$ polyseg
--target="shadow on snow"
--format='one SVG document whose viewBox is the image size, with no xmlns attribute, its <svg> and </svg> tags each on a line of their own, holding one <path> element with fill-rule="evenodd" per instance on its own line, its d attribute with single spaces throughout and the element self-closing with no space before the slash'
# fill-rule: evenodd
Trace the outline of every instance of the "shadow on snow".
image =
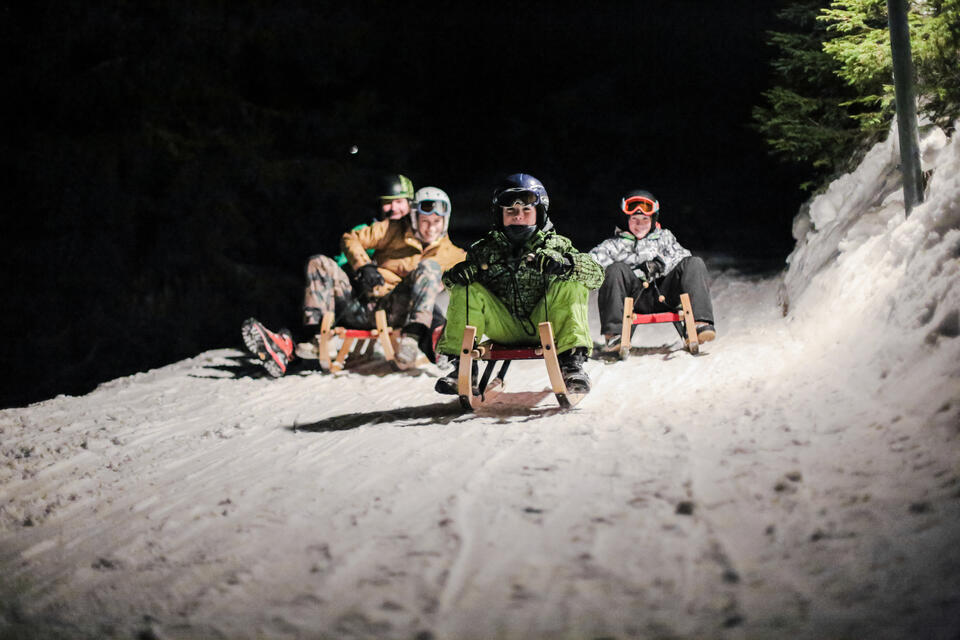
<svg viewBox="0 0 960 640">
<path fill-rule="evenodd" d="M 473 412 L 463 410 L 458 400 L 385 410 L 345 414 L 331 417 L 311 423 L 293 425 L 285 428 L 294 432 L 305 431 L 318 433 L 348 430 L 364 426 L 380 424 L 393 424 L 399 427 L 414 427 L 466 422 L 478 418 L 494 418 L 498 424 L 529 421 L 543 418 L 567 411 L 558 406 L 539 406 L 540 401 L 554 397 L 551 390 L 536 392 L 503 392 L 495 400 Z"/>
</svg>

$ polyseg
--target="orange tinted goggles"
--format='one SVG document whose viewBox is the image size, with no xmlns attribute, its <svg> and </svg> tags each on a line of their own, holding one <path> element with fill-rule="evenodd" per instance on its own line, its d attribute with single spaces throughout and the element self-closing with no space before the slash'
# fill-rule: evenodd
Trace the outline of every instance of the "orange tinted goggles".
<svg viewBox="0 0 960 640">
<path fill-rule="evenodd" d="M 659 205 L 656 200 L 652 200 L 643 196 L 633 196 L 633 197 L 622 199 L 621 208 L 624 214 L 631 215 L 641 213 L 648 216 L 652 215 L 658 211 Z"/>
</svg>

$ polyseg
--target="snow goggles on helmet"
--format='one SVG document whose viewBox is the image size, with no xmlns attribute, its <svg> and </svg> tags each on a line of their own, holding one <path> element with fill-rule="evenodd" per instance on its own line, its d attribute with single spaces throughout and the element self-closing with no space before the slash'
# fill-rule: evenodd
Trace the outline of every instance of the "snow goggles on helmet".
<svg viewBox="0 0 960 640">
<path fill-rule="evenodd" d="M 497 206 L 506 207 L 514 206 L 518 201 L 522 206 L 536 205 L 540 203 L 540 197 L 538 193 L 523 189 L 509 189 L 502 192 L 496 196 L 496 202 Z"/>
<path fill-rule="evenodd" d="M 621 209 L 626 215 L 642 214 L 647 216 L 651 216 L 659 210 L 659 205 L 657 201 L 643 196 L 632 196 L 634 197 L 624 198 L 621 203 Z"/>
<path fill-rule="evenodd" d="M 450 212 L 447 203 L 441 200 L 424 200 L 417 203 L 417 212 L 424 215 L 437 215 L 445 218 Z"/>
</svg>

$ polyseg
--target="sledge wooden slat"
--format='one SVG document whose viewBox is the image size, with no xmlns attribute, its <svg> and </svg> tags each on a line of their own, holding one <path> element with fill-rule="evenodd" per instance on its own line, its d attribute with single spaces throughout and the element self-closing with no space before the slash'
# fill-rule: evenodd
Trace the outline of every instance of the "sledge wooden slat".
<svg viewBox="0 0 960 640">
<path fill-rule="evenodd" d="M 671 322 L 676 322 L 681 320 L 680 314 L 671 312 L 661 312 L 663 313 L 643 314 L 634 314 L 632 323 L 635 325 L 642 324 L 649 324 Z"/>
<path fill-rule="evenodd" d="M 549 322 L 539 323 L 539 332 L 543 349 L 543 358 L 546 364 L 547 369 L 552 389 L 556 394 L 566 393 L 566 387 L 563 381 L 553 340 L 552 328 Z"/>
<path fill-rule="evenodd" d="M 368 339 L 377 337 L 379 333 L 377 329 L 366 330 L 356 329 L 348 329 L 341 327 L 336 327 L 335 332 L 341 337 L 348 337 L 360 339 Z"/>
<path fill-rule="evenodd" d="M 624 300 L 620 347 L 618 353 L 619 358 L 622 360 L 626 359 L 629 355 L 631 335 L 631 328 L 633 324 L 634 312 L 634 301 L 632 297 L 626 297 Z"/>
<path fill-rule="evenodd" d="M 467 324 L 464 330 L 459 364 L 458 379 L 458 393 L 461 405 L 465 409 L 469 410 L 477 408 L 482 402 L 482 398 L 473 394 L 472 389 L 472 368 L 474 348 L 474 342 L 476 335 L 476 328 Z"/>
<path fill-rule="evenodd" d="M 477 357 L 486 360 L 507 360 L 538 359 L 542 357 L 542 347 L 512 347 L 500 345 L 486 341 L 480 344 L 476 350 L 478 353 Z"/>
<path fill-rule="evenodd" d="M 334 315 L 331 311 L 323 315 L 320 329 L 320 333 L 317 337 L 318 345 L 318 355 L 319 365 L 322 371 L 327 372 L 331 371 L 330 350 L 330 339 L 333 327 Z"/>
<path fill-rule="evenodd" d="M 561 407 L 569 408 L 575 405 L 583 398 L 585 394 L 569 394 L 561 372 L 552 330 L 551 322 L 543 322 L 538 325 L 544 359 L 553 391 Z"/>
<path fill-rule="evenodd" d="M 672 322 L 677 322 L 681 320 L 681 314 L 674 312 L 661 312 L 649 314 L 642 314 L 633 312 L 633 305 L 634 299 L 631 297 L 626 297 L 624 303 L 624 332 L 629 326 L 641 324 L 648 324 Z"/>
<path fill-rule="evenodd" d="M 693 315 L 691 302 L 688 293 L 682 293 L 680 296 L 684 324 L 686 329 L 687 337 L 687 347 L 692 354 L 699 354 L 699 343 L 696 328 L 696 323 Z"/>
<path fill-rule="evenodd" d="M 488 360 L 488 366 L 493 367 L 497 362 L 522 359 L 543 359 L 547 367 L 551 388 L 562 408 L 571 408 L 583 398 L 585 394 L 569 394 L 562 376 L 550 322 L 544 322 L 539 325 L 541 345 L 537 347 L 513 347 L 500 345 L 487 341 L 475 346 L 476 328 L 469 325 L 465 327 L 461 348 L 458 375 L 458 395 L 461 406 L 467 410 L 474 410 L 486 403 L 503 391 L 505 387 L 500 373 L 489 382 L 483 392 L 477 396 L 473 394 L 472 372 L 474 360 Z"/>
<path fill-rule="evenodd" d="M 334 361 L 331 365 L 331 370 L 336 371 L 342 370 L 344 367 L 346 358 L 350 351 L 351 347 L 356 338 L 351 337 L 346 337 L 343 341 Z"/>
<path fill-rule="evenodd" d="M 631 296 L 624 299 L 624 308 L 622 320 L 621 343 L 619 354 L 620 359 L 626 359 L 629 355 L 632 326 L 641 324 L 672 323 L 682 322 L 686 335 L 683 340 L 685 347 L 693 354 L 699 353 L 699 347 L 689 294 L 683 292 L 680 296 L 681 306 L 681 312 L 661 312 L 649 314 L 643 314 L 635 313 L 633 309 L 634 300 Z"/>
<path fill-rule="evenodd" d="M 361 355 L 370 356 L 373 352 L 373 345 L 375 340 L 379 342 L 383 351 L 386 361 L 393 361 L 395 357 L 395 348 L 392 338 L 393 330 L 387 324 L 385 310 L 378 310 L 375 315 L 376 328 L 367 330 L 333 326 L 334 316 L 332 312 L 325 313 L 321 321 L 320 333 L 316 336 L 320 366 L 323 371 L 340 371 L 345 367 L 348 356 L 360 357 Z M 344 340 L 332 362 L 330 358 L 331 339 L 335 336 Z"/>
<path fill-rule="evenodd" d="M 376 311 L 375 316 L 375 320 L 378 333 L 378 337 L 385 356 L 386 360 L 391 361 L 395 360 L 395 353 L 394 346 L 391 340 L 391 329 L 387 324 L 386 314 L 385 310 L 381 309 Z"/>
</svg>

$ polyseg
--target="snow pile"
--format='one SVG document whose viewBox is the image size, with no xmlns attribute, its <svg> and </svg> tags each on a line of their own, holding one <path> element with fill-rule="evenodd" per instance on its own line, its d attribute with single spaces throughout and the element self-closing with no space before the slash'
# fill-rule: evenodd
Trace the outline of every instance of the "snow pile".
<svg viewBox="0 0 960 640">
<path fill-rule="evenodd" d="M 473 415 L 432 391 L 438 369 L 397 373 L 380 359 L 332 376 L 306 371 L 273 381 L 236 348 L 215 350 L 163 368 L 112 381 L 83 397 L 63 397 L 0 413 L 0 638 L 340 638 L 571 638 L 956 638 L 960 632 L 960 319 L 960 141 L 933 130 L 924 137 L 924 167 L 932 173 L 926 202 L 904 220 L 893 141 L 878 145 L 856 172 L 837 181 L 797 219 L 798 246 L 783 277 L 762 278 L 715 270 L 712 287 L 720 337 L 695 358 L 684 351 L 670 326 L 638 327 L 629 361 L 588 364 L 595 388 L 573 412 L 558 411 L 541 362 L 515 362 L 497 405 Z"/>
<path fill-rule="evenodd" d="M 949 362 L 957 357 L 957 339 L 960 328 L 960 135 L 950 141 L 941 129 L 931 126 L 921 140 L 922 167 L 929 178 L 925 199 L 906 218 L 900 181 L 898 137 L 894 126 L 887 140 L 874 146 L 856 171 L 837 180 L 796 218 L 794 228 L 799 243 L 788 260 L 790 266 L 785 276 L 785 301 L 795 331 L 812 347 L 826 348 L 853 373 L 863 368 L 888 378 L 907 404 L 916 404 L 919 411 L 924 403 L 959 399 L 960 384 Z M 916 376 L 921 372 L 951 372 L 955 375 Z M 841 381 L 847 373 L 838 371 Z"/>
</svg>

